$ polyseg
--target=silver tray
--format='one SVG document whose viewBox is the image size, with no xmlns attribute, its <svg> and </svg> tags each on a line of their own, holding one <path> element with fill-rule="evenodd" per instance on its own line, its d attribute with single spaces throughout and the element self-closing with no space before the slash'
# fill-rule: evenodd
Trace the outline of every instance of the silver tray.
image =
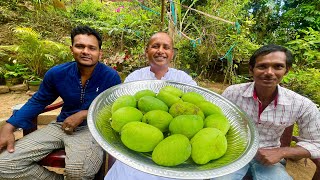
<svg viewBox="0 0 320 180">
<path fill-rule="evenodd" d="M 227 99 L 216 93 L 201 87 L 174 82 L 157 80 L 146 80 L 144 81 L 138 81 L 121 84 L 110 88 L 106 90 L 96 97 L 90 106 L 87 119 L 89 129 L 95 139 L 106 152 L 127 165 L 144 172 L 159 176 L 182 179 L 207 179 L 222 176 L 237 171 L 251 161 L 257 152 L 258 146 L 258 135 L 253 121 L 241 110 Z M 226 136 L 228 141 L 228 146 L 226 154 L 222 157 L 216 160 L 210 162 L 204 165 L 197 165 L 191 159 L 182 164 L 174 167 L 168 167 L 160 166 L 154 163 L 151 158 L 151 153 L 141 153 L 135 152 L 125 147 L 122 143 L 119 136 L 111 127 L 109 122 L 109 118 L 99 119 L 99 111 L 104 108 L 110 111 L 110 105 L 119 97 L 123 95 L 132 95 L 141 90 L 148 89 L 158 93 L 161 88 L 168 85 L 173 86 L 178 88 L 185 92 L 195 91 L 201 94 L 209 101 L 219 106 L 231 123 L 231 127 Z M 109 111 L 104 117 L 111 117 L 111 112 Z"/>
</svg>

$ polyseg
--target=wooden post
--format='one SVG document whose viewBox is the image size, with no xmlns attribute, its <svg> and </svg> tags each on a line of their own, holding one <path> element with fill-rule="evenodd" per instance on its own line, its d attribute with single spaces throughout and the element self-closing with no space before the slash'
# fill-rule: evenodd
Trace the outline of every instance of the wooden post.
<svg viewBox="0 0 320 180">
<path fill-rule="evenodd" d="M 165 0 L 162 0 L 161 9 L 161 24 L 160 31 L 163 31 L 164 24 L 164 20 L 165 6 Z"/>
</svg>

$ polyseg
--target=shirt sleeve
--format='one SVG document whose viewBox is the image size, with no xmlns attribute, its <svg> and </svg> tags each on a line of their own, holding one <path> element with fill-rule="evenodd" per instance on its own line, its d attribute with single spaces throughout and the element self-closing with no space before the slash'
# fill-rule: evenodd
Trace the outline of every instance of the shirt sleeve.
<svg viewBox="0 0 320 180">
<path fill-rule="evenodd" d="M 196 80 L 195 82 L 192 78 L 192 77 L 185 72 L 181 70 L 171 69 L 175 71 L 175 73 L 172 73 L 170 79 L 174 81 L 180 82 L 191 85 L 197 86 Z"/>
<path fill-rule="evenodd" d="M 7 122 L 11 124 L 17 128 L 29 129 L 33 127 L 34 126 L 32 122 L 32 120 L 38 116 L 43 110 L 46 106 L 50 104 L 55 101 L 58 97 L 57 93 L 54 90 L 52 81 L 52 77 L 54 74 L 54 72 L 48 71 L 44 78 L 44 79 L 40 86 L 38 91 L 34 94 L 22 108 L 14 113 L 7 121 Z"/>
<path fill-rule="evenodd" d="M 197 86 L 196 80 L 195 82 L 192 78 L 192 77 L 186 74 L 187 75 L 186 78 L 186 84 Z"/>
<path fill-rule="evenodd" d="M 315 104 L 310 101 L 306 107 L 301 111 L 302 113 L 301 117 L 297 121 L 299 129 L 299 134 L 298 141 L 297 145 L 302 147 L 309 151 L 311 155 L 311 158 L 320 158 L 320 113 Z"/>
<path fill-rule="evenodd" d="M 116 73 L 115 73 L 111 81 L 110 87 L 120 84 L 121 84 L 122 81 L 121 80 L 120 76 Z"/>
<path fill-rule="evenodd" d="M 146 73 L 150 73 L 149 71 L 144 68 L 136 70 L 131 73 L 125 78 L 124 83 L 129 82 L 137 81 L 142 80 L 152 79 L 152 78 L 148 76 L 150 75 Z"/>
<path fill-rule="evenodd" d="M 223 91 L 221 95 L 226 98 L 230 100 L 232 100 L 231 97 L 232 93 L 231 88 L 233 86 L 230 86 L 228 87 Z"/>
<path fill-rule="evenodd" d="M 134 77 L 133 73 L 131 73 L 125 78 L 124 83 L 129 82 L 130 82 L 134 81 Z"/>
</svg>

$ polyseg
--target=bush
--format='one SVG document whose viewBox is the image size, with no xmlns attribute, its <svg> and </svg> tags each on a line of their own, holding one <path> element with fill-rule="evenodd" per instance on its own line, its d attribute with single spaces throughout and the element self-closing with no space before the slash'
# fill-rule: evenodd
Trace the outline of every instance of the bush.
<svg viewBox="0 0 320 180">
<path fill-rule="evenodd" d="M 320 46 L 320 31 L 316 31 L 311 28 L 306 29 L 308 30 L 302 30 L 298 31 L 303 35 L 296 34 L 296 39 L 285 44 L 291 49 L 294 56 L 294 62 L 297 66 L 298 67 L 302 69 L 306 67 L 312 67 L 319 68 L 320 66 L 320 54 L 319 50 Z"/>
<path fill-rule="evenodd" d="M 300 94 L 309 98 L 314 102 L 319 105 L 320 105 L 320 90 L 319 92 L 320 83 L 319 79 L 320 79 L 320 69 L 310 68 L 309 69 L 303 70 L 292 71 L 288 73 L 288 75 L 284 77 L 283 81 L 283 85 L 289 89 L 290 89 Z"/>
<path fill-rule="evenodd" d="M 16 58 L 18 62 L 24 64 L 33 72 L 38 76 L 42 77 L 48 69 L 57 64 L 64 63 L 62 62 L 70 61 L 72 58 L 70 51 L 67 45 L 62 44 L 52 41 L 46 39 L 42 39 L 40 34 L 30 28 L 19 27 L 15 29 L 15 34 L 19 41 L 16 49 L 17 53 Z"/>
</svg>

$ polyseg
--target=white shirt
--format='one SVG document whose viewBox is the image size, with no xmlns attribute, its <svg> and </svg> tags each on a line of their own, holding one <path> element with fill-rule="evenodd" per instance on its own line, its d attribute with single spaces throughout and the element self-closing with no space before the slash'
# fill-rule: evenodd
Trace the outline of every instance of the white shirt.
<svg viewBox="0 0 320 180">
<path fill-rule="evenodd" d="M 133 168 L 117 160 L 116 160 L 111 169 L 110 169 L 105 177 L 105 180 L 173 180 L 175 179 L 157 176 L 146 173 L 143 172 Z M 193 85 L 197 85 L 197 84 L 188 74 L 183 71 L 172 68 L 169 68 L 168 72 L 160 79 L 163 80 L 168 80 Z M 154 73 L 150 71 L 150 66 L 148 66 L 130 73 L 126 78 L 124 82 L 128 82 L 142 80 L 155 80 L 158 78 L 156 78 Z"/>
<path fill-rule="evenodd" d="M 197 85 L 197 83 L 192 79 L 193 78 L 183 71 L 172 68 L 169 68 L 167 73 L 160 79 L 163 80 L 168 80 L 172 81 L 179 82 L 192 85 Z M 124 82 L 129 82 L 143 80 L 155 80 L 157 79 L 155 75 L 151 70 L 150 72 L 150 66 L 135 70 L 135 71 L 129 74 L 126 78 Z"/>
<path fill-rule="evenodd" d="M 285 128 L 290 126 L 296 122 L 299 127 L 299 141 L 297 144 L 310 152 L 312 158 L 320 158 L 320 113 L 315 104 L 310 100 L 288 89 L 282 87 L 278 85 L 278 98 L 276 103 L 273 101 L 264 109 L 259 118 L 259 101 L 253 96 L 254 88 L 254 82 L 246 83 L 230 86 L 221 94 L 225 97 L 237 105 L 251 117 L 256 124 L 259 135 L 260 147 L 269 148 L 280 147 L 280 138 Z"/>
</svg>

